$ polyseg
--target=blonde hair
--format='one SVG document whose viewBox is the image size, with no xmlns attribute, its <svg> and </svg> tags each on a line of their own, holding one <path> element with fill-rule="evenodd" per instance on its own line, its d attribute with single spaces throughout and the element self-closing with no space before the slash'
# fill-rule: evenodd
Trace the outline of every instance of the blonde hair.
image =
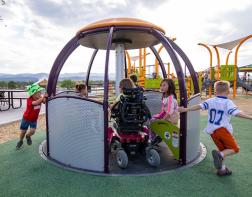
<svg viewBox="0 0 252 197">
<path fill-rule="evenodd" d="M 224 93 L 229 91 L 230 87 L 230 83 L 227 81 L 219 81 L 215 83 L 214 86 L 215 91 L 217 94 L 220 93 Z"/>
<path fill-rule="evenodd" d="M 121 89 L 128 88 L 134 88 L 135 86 L 132 80 L 127 78 L 126 79 L 122 79 L 120 82 L 119 86 Z"/>
</svg>

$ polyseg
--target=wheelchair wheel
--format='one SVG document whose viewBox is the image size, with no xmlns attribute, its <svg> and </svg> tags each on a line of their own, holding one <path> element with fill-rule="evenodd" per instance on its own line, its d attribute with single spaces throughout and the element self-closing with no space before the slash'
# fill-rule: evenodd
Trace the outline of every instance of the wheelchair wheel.
<svg viewBox="0 0 252 197">
<path fill-rule="evenodd" d="M 116 158 L 118 166 L 123 169 L 127 167 L 128 163 L 128 157 L 125 151 L 121 149 L 121 150 L 118 151 L 116 155 Z"/>
<path fill-rule="evenodd" d="M 148 162 L 150 166 L 154 167 L 158 167 L 160 164 L 160 158 L 159 154 L 155 149 L 151 148 L 148 150 L 147 151 L 146 156 L 147 162 Z"/>
</svg>

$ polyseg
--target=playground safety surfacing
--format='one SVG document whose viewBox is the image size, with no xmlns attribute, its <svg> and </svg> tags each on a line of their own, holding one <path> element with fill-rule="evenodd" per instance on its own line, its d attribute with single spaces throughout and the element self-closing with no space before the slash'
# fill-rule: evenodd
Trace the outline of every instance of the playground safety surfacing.
<svg viewBox="0 0 252 197">
<path fill-rule="evenodd" d="M 200 142 L 200 147 L 198 155 L 195 159 L 184 166 L 180 165 L 176 159 L 175 159 L 170 151 L 167 147 L 162 141 L 157 148 L 161 159 L 160 166 L 156 168 L 151 167 L 147 162 L 145 156 L 139 154 L 137 157 L 129 158 L 129 163 L 126 169 L 119 168 L 116 162 L 115 154 L 110 154 L 109 163 L 110 164 L 109 169 L 109 173 L 91 172 L 79 169 L 69 166 L 60 163 L 54 160 L 47 157 L 47 152 L 46 139 L 40 145 L 39 150 L 40 156 L 47 161 L 52 164 L 64 169 L 77 172 L 97 175 L 106 176 L 124 176 L 122 175 L 130 176 L 145 176 L 163 174 L 176 170 L 191 167 L 203 161 L 206 156 L 207 151 L 205 145 Z"/>
</svg>

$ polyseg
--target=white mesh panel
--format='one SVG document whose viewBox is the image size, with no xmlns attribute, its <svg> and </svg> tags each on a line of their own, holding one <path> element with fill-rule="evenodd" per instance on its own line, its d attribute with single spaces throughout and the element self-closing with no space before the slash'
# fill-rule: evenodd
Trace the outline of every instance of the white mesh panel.
<svg viewBox="0 0 252 197">
<path fill-rule="evenodd" d="M 49 149 L 51 158 L 70 166 L 88 170 L 100 171 L 104 171 L 104 119 L 103 106 L 99 104 L 92 102 L 74 98 L 56 98 L 48 102 L 48 116 L 49 138 Z"/>
<path fill-rule="evenodd" d="M 187 163 L 188 163 L 196 158 L 200 153 L 200 111 L 198 110 L 196 111 L 191 111 L 187 113 L 187 144 L 186 142 L 187 150 L 186 155 L 187 159 Z M 188 104 L 188 108 L 189 107 L 200 103 L 200 94 L 189 100 Z"/>
</svg>

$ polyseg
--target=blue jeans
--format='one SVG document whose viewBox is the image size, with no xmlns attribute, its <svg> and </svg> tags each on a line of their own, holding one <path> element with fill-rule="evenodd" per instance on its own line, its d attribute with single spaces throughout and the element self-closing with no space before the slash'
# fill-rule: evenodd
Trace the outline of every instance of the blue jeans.
<svg viewBox="0 0 252 197">
<path fill-rule="evenodd" d="M 27 131 L 30 125 L 30 128 L 36 129 L 37 125 L 37 121 L 28 121 L 23 118 L 22 118 L 21 122 L 20 129 L 21 130 Z"/>
</svg>

